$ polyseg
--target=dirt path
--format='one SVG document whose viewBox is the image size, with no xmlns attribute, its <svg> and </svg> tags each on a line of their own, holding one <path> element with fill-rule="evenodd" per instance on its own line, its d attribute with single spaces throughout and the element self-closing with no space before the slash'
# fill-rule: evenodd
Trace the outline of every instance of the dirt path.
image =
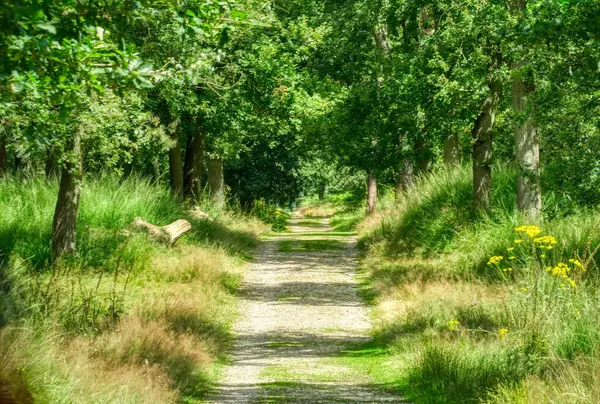
<svg viewBox="0 0 600 404">
<path fill-rule="evenodd" d="M 366 403 L 381 402 L 402 402 L 401 398 L 384 392 L 357 371 L 335 363 L 334 359 L 349 346 L 369 341 L 370 324 L 367 309 L 358 295 L 355 277 L 356 261 L 355 237 L 332 232 L 327 219 L 308 220 L 293 216 L 290 228 L 291 232 L 278 235 L 266 240 L 263 249 L 247 273 L 243 282 L 240 319 L 235 328 L 238 337 L 233 354 L 233 363 L 224 370 L 224 377 L 215 398 L 208 402 L 221 403 L 254 403 L 299 402 L 323 403 L 340 402 Z"/>
</svg>

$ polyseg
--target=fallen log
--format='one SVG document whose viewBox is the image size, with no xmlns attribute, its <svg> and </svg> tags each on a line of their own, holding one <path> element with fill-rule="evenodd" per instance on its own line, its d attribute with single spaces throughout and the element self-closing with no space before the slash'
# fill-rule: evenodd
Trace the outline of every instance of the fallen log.
<svg viewBox="0 0 600 404">
<path fill-rule="evenodd" d="M 157 226 L 144 220 L 140 217 L 136 217 L 134 224 L 136 227 L 145 229 L 152 238 L 164 243 L 168 246 L 172 246 L 178 239 L 191 229 L 191 225 L 187 220 L 181 219 L 165 226 Z"/>
</svg>

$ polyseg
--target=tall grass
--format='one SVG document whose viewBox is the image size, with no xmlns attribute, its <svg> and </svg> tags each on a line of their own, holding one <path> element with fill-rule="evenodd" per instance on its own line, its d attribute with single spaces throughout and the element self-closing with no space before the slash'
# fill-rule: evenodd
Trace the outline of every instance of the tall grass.
<svg viewBox="0 0 600 404">
<path fill-rule="evenodd" d="M 600 359 L 600 300 L 597 293 L 599 271 L 595 258 L 600 240 L 600 211 L 561 205 L 552 195 L 543 195 L 547 215 L 538 223 L 540 235 L 552 235 L 557 241 L 549 249 L 514 229 L 527 221 L 515 211 L 514 182 L 515 173 L 510 167 L 498 166 L 494 169 L 493 209 L 484 215 L 471 210 L 471 174 L 469 168 L 440 169 L 418 179 L 416 188 L 410 191 L 393 207 L 363 220 L 358 228 L 364 250 L 363 264 L 365 293 L 376 306 L 378 343 L 386 346 L 391 357 L 385 364 L 401 363 L 403 371 L 395 382 L 413 401 L 426 403 L 515 402 L 596 402 Z M 560 270 L 552 270 L 561 262 L 569 266 L 569 271 L 563 276 Z M 574 261 L 585 263 L 585 272 L 575 265 Z M 490 264 L 491 256 L 496 256 L 499 264 Z M 407 364 L 406 355 L 417 359 Z"/>
<path fill-rule="evenodd" d="M 0 353 L 3 359 L 0 369 L 0 384 L 8 381 L 15 396 L 24 397 L 22 402 L 167 402 L 199 400 L 209 390 L 217 367 L 230 340 L 230 325 L 235 315 L 235 293 L 240 280 L 242 265 L 250 256 L 266 226 L 258 220 L 241 213 L 216 209 L 205 201 L 200 208 L 210 216 L 209 220 L 196 219 L 187 206 L 172 198 L 167 190 L 140 178 L 88 180 L 84 184 L 78 224 L 77 256 L 50 262 L 49 241 L 57 184 L 34 178 L 17 179 L 5 178 L 0 181 L 0 286 L 3 296 L 0 306 Z M 161 226 L 183 217 L 192 223 L 192 230 L 171 249 L 157 243 L 130 225 L 137 216 Z"/>
</svg>

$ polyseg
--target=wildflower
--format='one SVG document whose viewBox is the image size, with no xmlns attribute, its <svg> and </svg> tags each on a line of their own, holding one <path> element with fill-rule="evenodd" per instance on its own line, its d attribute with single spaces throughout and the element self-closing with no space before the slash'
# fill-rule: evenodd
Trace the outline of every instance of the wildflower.
<svg viewBox="0 0 600 404">
<path fill-rule="evenodd" d="M 575 264 L 573 265 L 578 267 L 583 271 L 585 271 L 585 269 L 580 261 L 576 259 L 570 259 L 569 262 Z"/>
<path fill-rule="evenodd" d="M 546 255 L 545 254 L 541 254 L 540 257 L 540 258 L 545 259 L 546 257 Z"/>
<path fill-rule="evenodd" d="M 498 331 L 498 335 L 499 339 L 504 339 L 507 333 L 508 333 L 508 329 L 507 328 L 503 328 Z"/>
<path fill-rule="evenodd" d="M 535 237 L 541 233 L 541 229 L 534 225 L 524 226 L 526 225 L 518 227 L 515 229 L 517 232 L 522 232 L 527 234 L 530 238 L 534 238 Z"/>
<path fill-rule="evenodd" d="M 557 240 L 553 236 L 547 235 L 548 236 L 544 236 L 538 237 L 534 239 L 534 243 L 539 244 L 545 244 L 552 245 L 557 244 Z"/>
<path fill-rule="evenodd" d="M 567 278 L 568 274 L 570 270 L 570 267 L 564 263 L 559 263 L 554 267 L 553 267 L 551 271 L 552 275 L 559 276 L 564 277 L 562 278 Z"/>
<path fill-rule="evenodd" d="M 511 267 L 507 268 L 506 269 L 505 267 L 504 272 L 509 272 L 513 271 L 513 268 Z"/>
<path fill-rule="evenodd" d="M 455 320 L 450 320 L 447 325 L 449 330 L 451 331 L 455 331 L 458 326 L 460 325 L 459 321 Z"/>
<path fill-rule="evenodd" d="M 554 248 L 553 247 L 552 245 L 548 245 L 547 247 L 546 245 L 546 249 L 550 250 Z"/>
<path fill-rule="evenodd" d="M 508 252 L 512 252 L 514 249 L 514 247 L 508 247 L 507 250 Z"/>
<path fill-rule="evenodd" d="M 488 264 L 489 265 L 494 265 L 499 263 L 505 258 L 502 256 L 493 256 L 489 259 Z"/>
<path fill-rule="evenodd" d="M 514 256 L 510 256 L 509 259 L 512 260 L 516 259 L 516 257 Z"/>
<path fill-rule="evenodd" d="M 515 239 L 514 242 L 515 244 L 519 244 L 524 240 L 520 239 Z"/>
<path fill-rule="evenodd" d="M 568 278 L 568 282 L 570 286 L 574 289 L 576 288 L 576 284 L 574 280 L 570 278 Z"/>
<path fill-rule="evenodd" d="M 548 266 L 547 268 L 546 266 L 546 271 L 548 272 L 552 271 L 552 267 Z"/>
<path fill-rule="evenodd" d="M 522 287 L 521 289 L 520 287 L 521 292 L 526 293 L 528 293 L 528 289 L 526 287 Z"/>
</svg>

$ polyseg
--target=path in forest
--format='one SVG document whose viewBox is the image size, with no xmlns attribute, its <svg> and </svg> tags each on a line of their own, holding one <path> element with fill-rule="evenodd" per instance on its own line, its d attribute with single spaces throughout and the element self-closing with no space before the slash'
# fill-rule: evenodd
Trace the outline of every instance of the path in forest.
<svg viewBox="0 0 600 404">
<path fill-rule="evenodd" d="M 370 403 L 402 403 L 401 398 L 379 388 L 361 372 L 339 364 L 335 360 L 346 348 L 369 341 L 370 322 L 367 308 L 359 296 L 355 273 L 357 265 L 355 236 L 332 232 L 327 219 L 308 220 L 294 215 L 290 223 L 291 233 L 282 233 L 266 239 L 259 255 L 246 273 L 241 291 L 240 318 L 235 327 L 237 338 L 233 352 L 233 363 L 224 369 L 223 379 L 210 403 L 258 403 L 291 402 L 329 403 L 334 402 Z"/>
</svg>

